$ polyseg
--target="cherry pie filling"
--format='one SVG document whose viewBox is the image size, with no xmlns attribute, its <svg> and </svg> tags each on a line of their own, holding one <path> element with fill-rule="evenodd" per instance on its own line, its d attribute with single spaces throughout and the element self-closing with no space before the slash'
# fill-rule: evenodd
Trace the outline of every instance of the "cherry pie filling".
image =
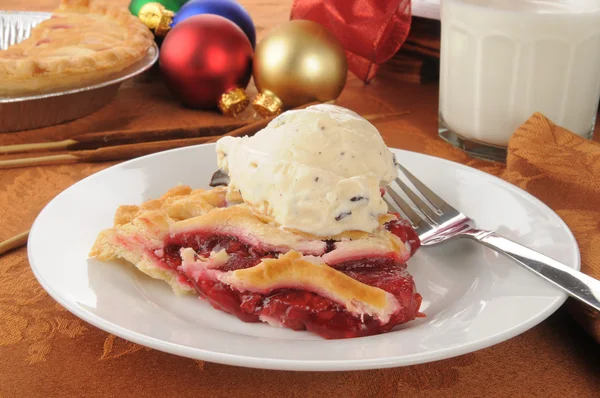
<svg viewBox="0 0 600 398">
<path fill-rule="evenodd" d="M 392 255 L 348 260 L 329 265 L 354 279 L 366 284 L 382 289 L 394 295 L 400 304 L 400 309 L 393 314 L 388 322 L 382 325 L 378 320 L 368 315 L 357 317 L 346 310 L 344 306 L 313 292 L 286 288 L 271 291 L 267 294 L 238 291 L 221 282 L 202 278 L 196 281 L 184 274 L 179 268 L 182 262 L 180 252 L 181 247 L 190 247 L 200 256 L 208 258 L 212 252 L 226 251 L 229 256 L 227 262 L 218 269 L 225 272 L 252 267 L 258 264 L 265 258 L 276 258 L 283 253 L 244 243 L 234 236 L 200 233 L 185 233 L 168 239 L 163 250 L 154 256 L 167 267 L 177 271 L 185 282 L 193 286 L 202 298 L 207 299 L 214 308 L 234 315 L 244 322 L 258 322 L 262 321 L 296 330 L 308 330 L 328 339 L 356 337 L 377 334 L 391 330 L 394 326 L 411 320 L 422 315 L 418 312 L 421 302 L 421 296 L 415 292 L 414 281 L 407 271 L 405 265 Z M 407 244 L 413 254 L 419 246 L 419 240 L 416 234 L 406 221 L 398 220 L 386 224 L 387 229 Z M 327 252 L 334 250 L 334 242 L 327 241 Z"/>
</svg>

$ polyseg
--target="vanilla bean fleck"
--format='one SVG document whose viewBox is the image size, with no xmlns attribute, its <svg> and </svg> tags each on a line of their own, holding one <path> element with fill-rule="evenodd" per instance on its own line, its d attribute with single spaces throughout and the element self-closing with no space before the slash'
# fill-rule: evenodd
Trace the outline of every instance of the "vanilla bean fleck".
<svg viewBox="0 0 600 398">
<path fill-rule="evenodd" d="M 343 212 L 341 213 L 337 216 L 335 218 L 336 221 L 339 221 L 346 217 L 350 216 L 353 213 L 350 211 L 346 212 Z"/>
</svg>

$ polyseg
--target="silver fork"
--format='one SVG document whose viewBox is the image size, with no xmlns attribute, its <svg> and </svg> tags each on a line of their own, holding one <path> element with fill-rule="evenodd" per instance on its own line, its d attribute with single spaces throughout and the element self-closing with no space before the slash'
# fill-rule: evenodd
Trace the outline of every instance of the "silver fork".
<svg viewBox="0 0 600 398">
<path fill-rule="evenodd" d="M 476 241 L 510 258 L 531 271 L 556 285 L 573 297 L 600 311 L 600 281 L 573 269 L 553 259 L 501 236 L 493 231 L 477 229 L 473 220 L 448 204 L 401 165 L 399 165 L 400 170 L 426 200 L 421 199 L 412 189 L 399 178 L 395 180 L 398 185 L 422 215 L 418 212 L 397 193 L 389 187 L 384 197 L 389 207 L 393 208 L 387 196 L 391 197 L 410 222 L 421 240 L 422 246 L 429 246 L 439 244 L 455 238 L 468 238 Z"/>
</svg>

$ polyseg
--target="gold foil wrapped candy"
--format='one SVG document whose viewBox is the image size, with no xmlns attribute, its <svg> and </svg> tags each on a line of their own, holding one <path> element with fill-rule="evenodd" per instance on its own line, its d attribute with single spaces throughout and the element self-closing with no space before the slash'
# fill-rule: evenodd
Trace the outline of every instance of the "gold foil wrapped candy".
<svg viewBox="0 0 600 398">
<path fill-rule="evenodd" d="M 238 113 L 242 112 L 249 104 L 249 100 L 244 90 L 240 88 L 235 88 L 224 93 L 221 97 L 219 101 L 218 106 L 222 113 L 229 116 L 233 116 Z"/>
<path fill-rule="evenodd" d="M 144 5 L 140 10 L 138 16 L 141 21 L 152 31 L 154 32 L 155 36 L 162 38 L 170 31 L 174 15 L 172 11 L 166 9 L 161 3 L 152 2 Z"/>
</svg>

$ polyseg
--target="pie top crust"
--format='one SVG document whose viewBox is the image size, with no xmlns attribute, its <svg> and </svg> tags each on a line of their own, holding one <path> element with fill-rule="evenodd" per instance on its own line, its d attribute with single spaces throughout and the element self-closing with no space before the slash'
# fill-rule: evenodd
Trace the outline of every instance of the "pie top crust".
<svg viewBox="0 0 600 398">
<path fill-rule="evenodd" d="M 60 8 L 53 13 L 52 17 L 33 28 L 29 38 L 0 52 L 0 96 L 13 96 L 44 93 L 75 88 L 99 82 L 142 59 L 153 44 L 153 36 L 147 27 L 124 8 L 110 6 L 87 0 L 61 0 Z"/>
<path fill-rule="evenodd" d="M 334 242 L 284 229 L 254 215 L 240 199 L 229 196 L 226 188 L 216 188 L 209 190 L 193 190 L 185 185 L 170 190 L 160 198 L 146 202 L 140 206 L 120 206 L 115 215 L 114 226 L 100 233 L 89 255 L 105 261 L 121 258 L 132 263 L 141 271 L 155 278 L 169 282 L 176 293 L 190 292 L 194 290 L 177 271 L 160 266 L 157 259 L 163 255 L 169 242 L 176 242 L 183 236 L 197 234 L 208 236 L 234 236 L 241 242 L 264 251 L 281 253 L 275 258 L 263 258 L 256 266 L 231 271 L 221 270 L 228 257 L 227 252 L 211 253 L 210 258 L 204 258 L 182 244 L 180 254 L 183 260 L 179 269 L 194 280 L 203 277 L 224 283 L 240 291 L 263 292 L 284 287 L 306 290 L 326 297 L 343 306 L 357 316 L 370 315 L 384 324 L 399 307 L 399 303 L 393 295 L 379 288 L 362 283 L 337 270 L 335 265 L 354 258 L 383 257 L 394 257 L 402 264 L 411 256 L 410 249 L 398 237 L 387 230 L 384 224 L 389 221 L 389 217 L 382 218 L 380 228 L 371 234 L 347 232 L 347 236 L 337 236 Z"/>
<path fill-rule="evenodd" d="M 265 259 L 255 266 L 249 268 L 226 272 L 211 270 L 214 274 L 213 278 L 233 287 L 242 292 L 248 291 L 267 294 L 279 288 L 296 288 L 313 292 L 318 294 L 342 305 L 351 313 L 359 317 L 366 314 L 379 320 L 383 323 L 388 323 L 391 314 L 400 306 L 397 299 L 391 294 L 381 289 L 364 284 L 329 266 L 317 257 L 305 256 L 298 252 L 292 250 L 276 259 Z M 191 268 L 199 265 L 203 260 L 194 260 L 193 249 L 184 249 L 182 255 L 184 261 L 182 265 L 189 275 L 195 274 Z"/>
</svg>

